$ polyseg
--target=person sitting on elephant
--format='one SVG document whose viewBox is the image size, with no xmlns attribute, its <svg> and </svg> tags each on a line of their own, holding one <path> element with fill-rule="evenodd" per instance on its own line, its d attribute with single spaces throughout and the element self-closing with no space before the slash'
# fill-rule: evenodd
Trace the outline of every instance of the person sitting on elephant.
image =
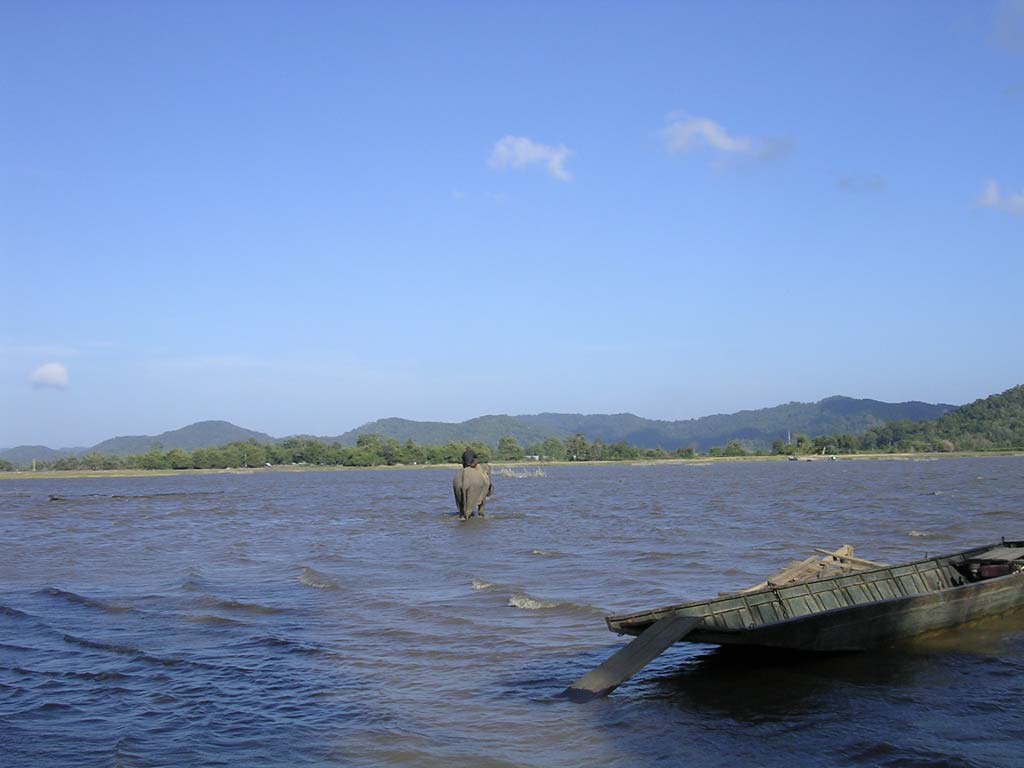
<svg viewBox="0 0 1024 768">
<path fill-rule="evenodd" d="M 489 464 L 480 464 L 474 451 L 467 449 L 462 456 L 462 467 L 458 469 L 453 480 L 453 489 L 460 519 L 466 519 L 477 515 L 484 517 L 484 507 L 487 499 L 493 492 Z"/>
</svg>

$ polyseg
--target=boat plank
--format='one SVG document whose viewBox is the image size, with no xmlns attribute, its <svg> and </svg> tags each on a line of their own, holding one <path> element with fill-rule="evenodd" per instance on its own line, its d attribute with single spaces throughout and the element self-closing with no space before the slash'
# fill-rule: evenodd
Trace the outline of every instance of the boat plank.
<svg viewBox="0 0 1024 768">
<path fill-rule="evenodd" d="M 821 548 L 815 548 L 816 552 L 822 553 L 850 564 L 863 566 L 867 568 L 884 568 L 889 565 L 852 556 L 852 552 L 848 554 L 836 552 L 830 552 Z"/>
<path fill-rule="evenodd" d="M 566 689 L 562 694 L 575 701 L 584 701 L 606 695 L 634 675 L 655 658 L 701 623 L 701 618 L 672 614 L 659 619 L 627 645 L 619 650 L 599 666 L 582 677 Z"/>
</svg>

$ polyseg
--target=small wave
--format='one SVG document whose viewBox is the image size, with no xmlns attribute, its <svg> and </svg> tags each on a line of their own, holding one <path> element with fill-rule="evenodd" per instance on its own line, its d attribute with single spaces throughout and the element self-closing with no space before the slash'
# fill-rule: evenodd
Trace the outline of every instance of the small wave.
<svg viewBox="0 0 1024 768">
<path fill-rule="evenodd" d="M 1019 512 L 1014 510 L 993 510 L 979 513 L 979 516 L 984 517 L 1009 517 L 1016 518 L 1019 514 Z"/>
<path fill-rule="evenodd" d="M 537 477 L 546 477 L 546 471 L 542 468 L 533 468 L 535 469 L 503 467 L 496 472 L 499 477 L 519 479 Z"/>
<path fill-rule="evenodd" d="M 208 587 L 208 583 L 198 568 L 193 567 L 188 569 L 185 575 L 185 579 L 182 584 L 182 590 L 190 592 L 200 592 L 207 591 Z"/>
<path fill-rule="evenodd" d="M 4 605 L 0 605 L 0 615 L 5 615 L 20 618 L 32 618 L 29 614 L 17 609 Z"/>
<path fill-rule="evenodd" d="M 132 675 L 116 671 L 86 672 L 68 670 L 55 672 L 51 670 L 43 671 L 35 669 L 20 667 L 12 667 L 12 671 L 26 676 L 34 675 L 52 678 L 97 681 L 115 681 L 131 679 Z"/>
<path fill-rule="evenodd" d="M 542 610 L 557 609 L 561 611 L 589 616 L 599 615 L 603 617 L 608 612 L 603 609 L 589 605 L 566 601 L 546 600 L 535 598 L 523 592 L 513 592 L 508 599 L 507 606 L 524 610 Z"/>
<path fill-rule="evenodd" d="M 199 601 L 204 605 L 216 609 L 256 614 L 271 614 L 288 613 L 287 609 L 264 605 L 257 603 L 251 603 L 234 600 L 212 597 L 208 597 Z"/>
<path fill-rule="evenodd" d="M 206 614 L 198 615 L 186 617 L 188 621 L 195 623 L 213 626 L 234 626 L 245 625 L 245 622 L 221 616 Z"/>
<path fill-rule="evenodd" d="M 308 567 L 304 567 L 297 580 L 305 586 L 323 590 L 335 590 L 340 588 L 339 583 L 334 579 L 328 575 Z"/>
<path fill-rule="evenodd" d="M 473 579 L 471 583 L 472 590 L 484 590 L 493 587 L 494 585 L 488 582 L 483 581 L 478 579 Z"/>
<path fill-rule="evenodd" d="M 200 492 L 169 492 L 133 495 L 123 494 L 109 496 L 112 499 L 122 500 L 141 499 L 184 498 L 189 498 L 209 496 L 223 495 L 224 491 L 204 491 Z"/>
<path fill-rule="evenodd" d="M 78 711 L 77 707 L 71 704 L 63 702 L 58 702 L 50 701 L 23 712 L 23 714 L 47 714 L 57 712 L 69 712 Z"/>
<path fill-rule="evenodd" d="M 87 648 L 97 650 L 101 650 L 123 655 L 144 656 L 145 654 L 142 650 L 137 648 L 99 641 L 95 641 L 69 634 L 64 634 L 63 638 L 65 642 Z"/>
<path fill-rule="evenodd" d="M 531 554 L 535 556 L 553 558 L 564 557 L 566 554 L 559 552 L 540 549 L 532 549 Z"/>
<path fill-rule="evenodd" d="M 331 651 L 313 644 L 309 643 L 273 635 L 263 635 L 250 638 L 246 644 L 254 644 L 284 649 L 287 652 L 301 654 L 324 655 L 333 655 Z"/>
<path fill-rule="evenodd" d="M 60 673 L 60 677 L 86 680 L 105 681 L 117 681 L 130 679 L 134 676 L 126 673 L 115 671 L 87 672 L 73 671 L 65 671 Z"/>
<path fill-rule="evenodd" d="M 931 535 L 930 533 L 916 530 L 912 530 L 908 532 L 908 536 L 915 537 L 927 537 Z"/>
<path fill-rule="evenodd" d="M 655 551 L 647 551 L 643 552 L 638 552 L 632 555 L 630 559 L 639 562 L 660 562 L 664 561 L 673 562 L 679 561 L 682 556 L 677 552 Z M 703 564 L 697 564 L 703 569 Z"/>
<path fill-rule="evenodd" d="M 77 604 L 111 613 L 118 613 L 131 612 L 131 608 L 112 604 L 72 592 L 53 587 L 48 587 L 41 590 L 41 593 Z"/>
<path fill-rule="evenodd" d="M 102 651 L 130 657 L 135 660 L 167 667 L 183 666 L 197 668 L 218 668 L 214 665 L 172 656 L 167 657 L 155 656 L 139 648 L 100 641 L 95 641 L 69 634 L 63 634 L 63 640 L 70 644 L 93 650 Z"/>
<path fill-rule="evenodd" d="M 558 607 L 560 603 L 548 601 L 538 600 L 521 593 L 513 593 L 509 598 L 507 606 L 527 610 L 549 609 Z"/>
<path fill-rule="evenodd" d="M 9 651 L 24 652 L 31 652 L 37 650 L 37 649 L 27 646 L 23 646 L 0 642 L 0 649 Z"/>
</svg>

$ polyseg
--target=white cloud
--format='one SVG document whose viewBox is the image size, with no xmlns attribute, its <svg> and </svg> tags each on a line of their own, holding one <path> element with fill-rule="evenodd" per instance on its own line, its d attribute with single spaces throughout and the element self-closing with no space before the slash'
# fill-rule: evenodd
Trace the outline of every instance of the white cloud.
<svg viewBox="0 0 1024 768">
<path fill-rule="evenodd" d="M 719 124 L 707 118 L 693 117 L 674 117 L 664 131 L 667 151 L 671 154 L 684 153 L 705 147 L 728 154 L 748 154 L 754 151 L 754 140 L 740 136 L 732 136 Z"/>
<path fill-rule="evenodd" d="M 669 116 L 667 125 L 662 132 L 665 149 L 670 154 L 681 154 L 704 150 L 709 152 L 719 160 L 732 159 L 768 160 L 788 153 L 792 143 L 784 139 L 772 138 L 761 139 L 731 134 L 720 124 L 706 117 L 695 117 L 676 113 Z"/>
<path fill-rule="evenodd" d="M 569 181 L 572 177 L 564 166 L 567 159 L 572 152 L 563 145 L 555 147 L 537 143 L 526 137 L 505 136 L 496 143 L 489 159 L 489 166 L 497 170 L 503 170 L 509 168 L 518 169 L 533 165 L 543 165 L 552 177 L 561 181 Z"/>
<path fill-rule="evenodd" d="M 64 389 L 68 387 L 69 383 L 68 373 L 66 367 L 60 363 L 47 363 L 35 369 L 31 374 L 29 378 L 34 387 L 39 388 L 49 388 Z"/>
<path fill-rule="evenodd" d="M 989 180 L 977 202 L 977 206 L 1001 210 L 1016 215 L 1024 215 L 1024 192 L 1013 194 L 1003 194 L 997 182 L 993 180 Z"/>
</svg>

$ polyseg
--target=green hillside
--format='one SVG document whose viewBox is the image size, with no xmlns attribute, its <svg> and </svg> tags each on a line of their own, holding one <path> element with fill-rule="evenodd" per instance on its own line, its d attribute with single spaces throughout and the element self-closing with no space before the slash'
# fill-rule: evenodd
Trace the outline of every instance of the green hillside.
<svg viewBox="0 0 1024 768">
<path fill-rule="evenodd" d="M 550 437 L 563 439 L 579 434 L 592 441 L 598 439 L 607 444 L 622 442 L 642 448 L 663 448 L 670 451 L 688 447 L 701 451 L 737 440 L 751 448 L 768 448 L 773 441 L 801 433 L 811 437 L 832 434 L 857 434 L 892 420 L 918 421 L 936 418 L 955 410 L 956 406 L 918 402 L 886 403 L 875 400 L 835 396 L 813 403 L 791 403 L 770 408 L 678 421 L 649 420 L 632 414 L 596 415 L 547 413 L 515 416 L 483 416 L 460 423 L 422 422 L 393 418 L 378 420 L 336 437 L 322 439 L 352 446 L 360 434 L 373 434 L 402 441 L 411 440 L 417 444 L 438 445 L 453 442 L 482 442 L 494 446 L 502 436 L 512 436 L 522 445 L 536 444 Z"/>
<path fill-rule="evenodd" d="M 154 449 L 167 450 L 176 448 L 189 451 L 194 449 L 225 445 L 234 442 L 242 442 L 253 440 L 262 443 L 271 443 L 275 439 L 266 434 L 239 427 L 226 421 L 211 420 L 195 423 L 179 429 L 162 433 L 155 436 L 131 436 L 117 437 L 101 442 L 86 451 L 121 456 L 142 454 Z"/>
<path fill-rule="evenodd" d="M 973 451 L 1024 449 L 1024 385 L 1019 385 L 1002 393 L 984 398 L 963 406 L 934 420 L 913 423 L 909 421 L 893 421 L 868 431 L 861 440 L 860 450 L 888 450 Z"/>
<path fill-rule="evenodd" d="M 78 449 L 61 449 L 57 450 L 39 445 L 22 445 L 0 452 L 0 461 L 6 461 L 16 467 L 30 467 L 33 461 L 50 462 L 63 456 L 74 455 Z"/>
</svg>

